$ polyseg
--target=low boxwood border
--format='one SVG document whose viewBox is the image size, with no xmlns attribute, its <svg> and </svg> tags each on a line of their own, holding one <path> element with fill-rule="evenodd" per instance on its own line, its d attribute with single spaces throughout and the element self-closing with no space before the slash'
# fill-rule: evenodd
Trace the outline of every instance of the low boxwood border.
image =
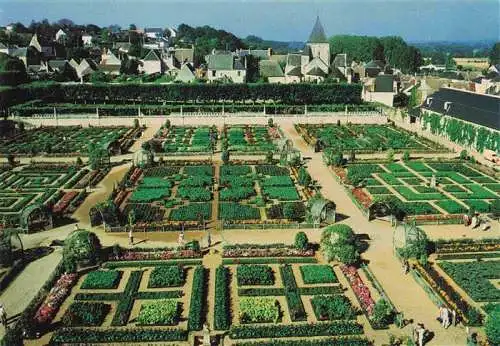
<svg viewBox="0 0 500 346">
<path fill-rule="evenodd" d="M 234 346 L 369 346 L 373 344 L 369 340 L 365 338 L 355 337 L 336 337 L 332 338 L 311 340 L 273 340 L 269 341 L 249 342 L 235 343 Z"/>
<path fill-rule="evenodd" d="M 288 258 L 282 257 L 277 258 L 237 258 L 239 259 L 233 258 L 227 258 L 223 259 L 222 264 L 226 265 L 247 264 L 271 264 L 304 263 L 318 263 L 317 259 L 312 257 L 292 257 Z"/>
<path fill-rule="evenodd" d="M 110 269 L 114 268 L 131 267 L 133 268 L 152 267 L 164 265 L 176 265 L 174 264 L 183 265 L 198 265 L 202 264 L 202 260 L 196 259 L 190 260 L 157 260 L 135 261 L 126 261 L 106 262 L 102 267 Z"/>
<path fill-rule="evenodd" d="M 216 269 L 215 292 L 214 324 L 215 330 L 228 330 L 231 324 L 230 297 L 230 276 L 229 269 L 221 265 Z"/>
<path fill-rule="evenodd" d="M 207 270 L 203 266 L 199 266 L 195 268 L 194 272 L 191 297 L 189 309 L 188 324 L 188 330 L 201 330 L 203 325 L 204 319 L 204 314 L 206 303 L 206 284 Z"/>
<path fill-rule="evenodd" d="M 72 328 L 63 328 L 56 331 L 52 337 L 50 343 L 52 345 L 59 345 L 69 343 L 76 343 L 80 344 L 93 343 L 97 343 L 140 342 L 144 343 L 148 342 L 171 341 L 187 341 L 188 337 L 188 331 L 179 329 L 153 329 L 139 328 L 123 329 L 111 328 L 103 330 Z"/>
</svg>

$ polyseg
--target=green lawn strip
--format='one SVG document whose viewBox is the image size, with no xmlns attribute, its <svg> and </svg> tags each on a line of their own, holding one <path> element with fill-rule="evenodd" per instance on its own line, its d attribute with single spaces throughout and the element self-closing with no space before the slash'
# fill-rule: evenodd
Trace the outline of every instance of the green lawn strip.
<svg viewBox="0 0 500 346">
<path fill-rule="evenodd" d="M 331 266 L 327 265 L 300 265 L 300 270 L 303 280 L 305 284 L 333 283 L 337 283 L 338 280 Z"/>
<path fill-rule="evenodd" d="M 223 258 L 222 264 L 226 265 L 239 264 L 275 264 L 298 263 L 317 263 L 317 259 L 313 257 L 278 257 L 274 258 Z"/>
<path fill-rule="evenodd" d="M 306 323 L 287 325 L 263 325 L 259 326 L 245 325 L 232 326 L 229 332 L 230 339 L 247 339 L 270 338 L 301 337 L 329 336 L 344 335 L 359 335 L 363 333 L 363 328 L 359 323 L 348 321 L 339 321 L 335 322 L 319 323 L 314 324 Z"/>
<path fill-rule="evenodd" d="M 490 204 L 487 202 L 479 199 L 475 200 L 475 199 L 467 200 L 462 200 L 462 202 L 463 202 L 471 208 L 475 208 L 473 209 L 477 212 L 489 212 L 490 210 Z"/>
<path fill-rule="evenodd" d="M 108 270 L 99 270 L 97 271 L 93 271 L 87 274 L 84 281 L 81 286 L 81 289 L 113 289 L 118 287 L 121 278 L 123 273 L 122 271 Z"/>
<path fill-rule="evenodd" d="M 164 265 L 172 265 L 176 264 L 181 265 L 198 265 L 202 264 L 202 259 L 181 259 L 177 260 L 173 259 L 171 260 L 155 260 L 133 261 L 113 261 L 107 262 L 102 266 L 105 268 L 110 268 L 108 269 L 117 268 L 130 267 L 134 268 L 153 267 Z"/>
<path fill-rule="evenodd" d="M 459 203 L 452 200 L 441 200 L 441 201 L 434 202 L 437 206 L 443 209 L 447 212 L 451 214 L 459 214 L 466 213 L 468 209 Z"/>
<path fill-rule="evenodd" d="M 151 329 L 142 327 L 140 328 L 126 328 L 128 329 L 109 328 L 100 330 L 96 329 L 80 328 L 64 328 L 56 330 L 51 339 L 50 344 L 58 345 L 72 343 L 82 344 L 93 343 L 126 343 L 139 342 L 143 343 L 154 342 L 177 341 L 187 341 L 188 337 L 188 331 L 179 329 Z"/>
</svg>

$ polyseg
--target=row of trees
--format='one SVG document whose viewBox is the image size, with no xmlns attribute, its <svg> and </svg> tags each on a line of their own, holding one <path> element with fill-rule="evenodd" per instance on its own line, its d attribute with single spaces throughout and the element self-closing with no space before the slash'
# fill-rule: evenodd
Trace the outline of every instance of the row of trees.
<svg viewBox="0 0 500 346">
<path fill-rule="evenodd" d="M 4 102 L 3 93 L 10 93 L 10 99 L 4 99 L 9 104 L 13 98 L 21 102 L 40 99 L 48 102 L 77 103 L 106 103 L 112 100 L 117 103 L 128 103 L 135 102 L 160 104 L 167 101 L 183 103 L 190 102 L 215 102 L 219 101 L 234 102 L 265 100 L 272 100 L 278 103 L 291 104 L 361 104 L 361 86 L 353 84 L 308 84 L 304 83 L 298 84 L 173 84 L 161 85 L 139 84 L 115 85 L 111 84 L 105 85 L 89 85 L 85 84 L 69 85 L 64 85 L 53 83 L 32 84 L 4 91 L 0 89 L 0 100 Z"/>
<path fill-rule="evenodd" d="M 343 53 L 347 53 L 348 61 L 358 61 L 367 62 L 371 60 L 379 60 L 384 61 L 392 66 L 400 69 L 404 72 L 410 73 L 415 72 L 423 63 L 420 51 L 416 48 L 408 45 L 401 37 L 395 36 L 382 37 L 346 35 L 335 35 L 329 39 L 332 54 Z"/>
</svg>

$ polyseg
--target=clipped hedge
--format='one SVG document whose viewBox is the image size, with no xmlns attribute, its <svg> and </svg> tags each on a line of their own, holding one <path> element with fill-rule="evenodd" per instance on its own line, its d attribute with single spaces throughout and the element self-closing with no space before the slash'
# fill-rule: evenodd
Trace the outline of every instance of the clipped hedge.
<svg viewBox="0 0 500 346">
<path fill-rule="evenodd" d="M 219 266 L 216 270 L 215 291 L 214 326 L 215 330 L 228 330 L 230 326 L 231 322 L 230 299 L 230 276 L 229 269 L 223 266 Z"/>
<path fill-rule="evenodd" d="M 372 344 L 370 341 L 364 338 L 356 337 L 337 337 L 335 338 L 329 338 L 310 340 L 273 340 L 269 341 L 249 342 L 236 343 L 235 346 L 371 346 Z"/>
<path fill-rule="evenodd" d="M 88 343 L 116 343 L 121 342 L 125 343 L 138 342 L 146 343 L 151 342 L 178 341 L 187 341 L 188 337 L 188 331 L 179 329 L 152 329 L 136 328 L 124 329 L 110 328 L 98 330 L 97 329 L 63 328 L 56 331 L 52 337 L 50 344 L 56 344 L 77 343 L 81 344 Z"/>
<path fill-rule="evenodd" d="M 358 335 L 363 333 L 363 329 L 361 325 L 356 322 L 346 321 L 337 321 L 339 322 L 319 323 L 312 324 L 308 323 L 285 325 L 272 325 L 250 326 L 244 325 L 232 326 L 229 332 L 230 339 L 246 339 L 269 338 L 300 337 L 330 336 L 343 335 Z"/>
<path fill-rule="evenodd" d="M 295 279 L 292 269 L 291 265 L 285 265 L 280 267 L 281 276 L 282 278 L 285 292 L 285 296 L 288 304 L 290 316 L 292 321 L 301 321 L 306 320 L 306 312 L 303 304 L 301 298 Z"/>
<path fill-rule="evenodd" d="M 200 265 L 195 268 L 194 272 L 192 288 L 188 320 L 188 330 L 201 330 L 203 325 L 203 315 L 204 307 L 206 303 L 205 281 L 206 275 L 206 271 L 204 267 Z"/>
</svg>

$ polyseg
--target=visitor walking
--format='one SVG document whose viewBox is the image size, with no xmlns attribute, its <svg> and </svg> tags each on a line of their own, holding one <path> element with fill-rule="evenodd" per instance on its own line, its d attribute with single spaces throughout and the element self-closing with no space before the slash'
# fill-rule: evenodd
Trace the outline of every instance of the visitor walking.
<svg viewBox="0 0 500 346">
<path fill-rule="evenodd" d="M 446 329 L 449 327 L 450 323 L 450 312 L 447 308 L 443 308 L 442 322 L 442 326 Z"/>
<path fill-rule="evenodd" d="M 129 236 L 129 245 L 133 245 L 133 233 L 131 228 L 129 231 L 128 238 Z"/>
<path fill-rule="evenodd" d="M 403 270 L 404 274 L 408 274 L 409 270 L 409 265 L 408 260 L 405 259 L 403 263 Z"/>
<path fill-rule="evenodd" d="M 207 233 L 207 248 L 208 250 L 211 246 L 211 234 L 209 230 Z"/>
<path fill-rule="evenodd" d="M 183 246 L 184 244 L 184 230 L 182 230 L 179 234 L 178 238 L 178 242 L 179 246 Z"/>
<path fill-rule="evenodd" d="M 422 323 L 418 323 L 414 330 L 413 335 L 415 343 L 419 346 L 423 346 L 424 345 L 424 341 L 426 330 L 423 324 Z"/>
<path fill-rule="evenodd" d="M 75 224 L 75 229 L 73 230 L 78 231 L 79 229 L 79 228 L 78 224 Z"/>
<path fill-rule="evenodd" d="M 457 317 L 456 312 L 453 308 L 451 311 L 452 322 L 451 320 L 451 322 L 453 326 L 456 326 L 457 322 Z"/>
<path fill-rule="evenodd" d="M 3 305 L 1 303 L 0 306 L 0 319 L 2 324 L 6 329 L 7 325 L 7 316 L 6 311 Z"/>
</svg>

